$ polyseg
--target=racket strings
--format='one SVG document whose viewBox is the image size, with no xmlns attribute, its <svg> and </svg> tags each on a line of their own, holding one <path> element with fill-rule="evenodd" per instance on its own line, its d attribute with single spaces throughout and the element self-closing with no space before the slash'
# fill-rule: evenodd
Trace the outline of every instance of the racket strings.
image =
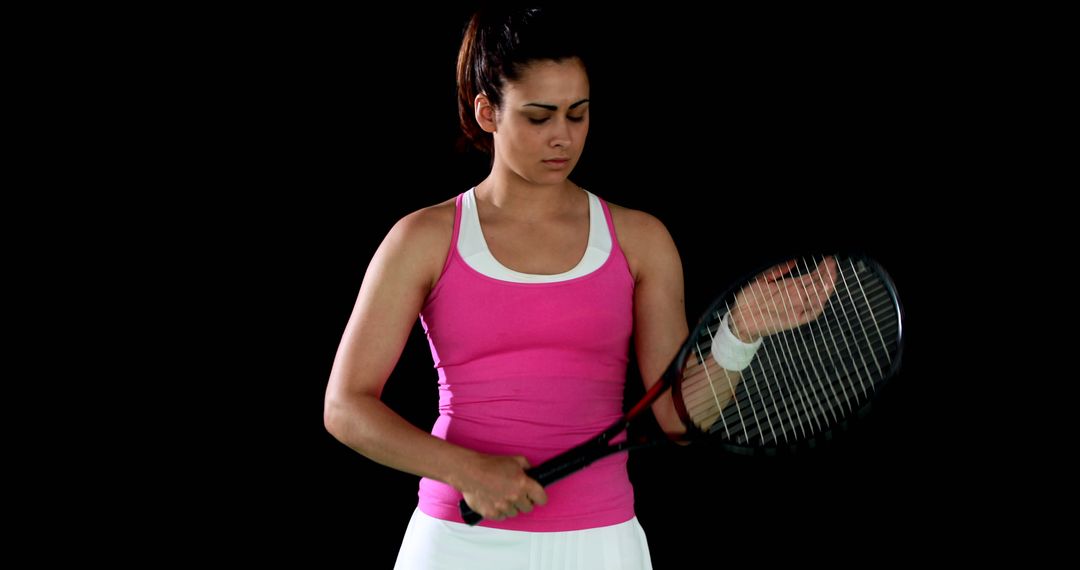
<svg viewBox="0 0 1080 570">
<path fill-rule="evenodd" d="M 699 364 L 705 364 L 702 368 L 704 372 L 705 382 L 708 386 L 715 405 L 715 410 L 723 410 L 728 400 L 727 393 L 718 393 L 708 367 L 706 357 L 702 354 L 700 344 L 695 343 L 696 354 Z M 733 396 L 736 394 L 736 389 L 729 375 L 723 369 L 719 369 L 727 379 L 729 393 Z M 725 431 L 725 436 L 730 438 L 730 432 L 728 428 L 728 424 L 724 422 L 723 427 Z M 741 417 L 741 412 L 736 405 L 736 410 Z M 701 392 L 699 389 L 695 392 Z M 723 397 L 723 402 L 720 401 Z"/>
<path fill-rule="evenodd" d="M 835 323 L 830 325 L 826 339 L 832 346 L 833 354 L 847 357 L 851 355 L 854 348 L 846 335 L 842 336 L 843 346 L 837 346 L 835 338 L 845 330 L 852 328 L 850 315 L 843 317 L 847 323 L 847 329 L 838 328 L 844 323 Z M 781 361 L 774 356 L 769 359 L 755 359 L 754 363 L 760 368 L 750 367 L 751 374 L 757 369 L 766 374 L 772 373 L 774 367 L 780 364 L 790 365 L 793 361 L 789 358 Z M 773 354 L 772 346 L 768 341 L 776 342 L 776 340 L 766 339 L 761 349 Z M 696 372 L 696 366 L 691 365 L 687 370 L 684 376 L 688 378 L 694 376 Z M 883 309 L 889 301 L 883 294 L 879 306 Z M 781 347 L 790 346 L 787 338 L 781 337 L 778 339 L 785 342 Z M 711 328 L 717 328 L 720 323 L 716 323 Z M 698 359 L 697 366 L 701 366 L 701 359 Z M 827 314 L 824 320 L 829 320 Z M 870 318 L 866 314 L 865 318 Z M 893 326 L 897 323 L 893 321 Z M 820 350 L 820 345 L 816 348 Z M 879 334 L 879 340 L 882 340 Z"/>
<path fill-rule="evenodd" d="M 833 371 L 822 368 L 820 363 L 815 363 L 813 359 L 807 359 L 809 366 L 794 369 L 812 380 L 819 380 L 823 372 L 833 373 L 839 382 L 824 384 L 820 382 L 810 382 L 802 386 L 796 385 L 799 389 L 795 404 L 796 416 L 791 416 L 791 406 L 786 407 L 789 419 L 788 425 L 795 424 L 801 425 L 805 422 L 804 415 L 812 420 L 811 430 L 820 429 L 820 424 L 835 420 L 835 415 L 818 420 L 825 414 L 845 403 L 850 410 L 851 405 L 850 396 L 845 397 L 842 395 L 851 384 L 850 380 L 852 376 L 850 370 L 845 374 L 843 370 Z M 744 394 L 755 397 L 768 407 L 770 400 L 776 400 L 775 394 L 762 394 L 760 388 L 755 392 L 753 384 L 747 383 Z M 805 357 L 813 352 L 805 341 L 804 346 L 797 349 Z M 751 366 L 749 374 L 754 374 L 755 369 Z M 818 405 L 816 406 L 807 405 L 807 401 Z M 730 415 L 726 415 L 723 420 L 728 421 Z M 794 346 L 799 347 L 800 343 L 794 342 Z M 775 432 L 775 425 L 770 428 Z M 791 350 L 789 354 L 797 351 Z M 814 375 L 809 372 L 816 371 Z M 779 425 L 783 427 L 783 421 Z"/>
<path fill-rule="evenodd" d="M 702 330 L 682 380 L 682 399 L 693 422 L 704 431 L 723 431 L 723 437 L 744 445 L 753 442 L 765 445 L 802 439 L 829 428 L 864 405 L 887 375 L 899 338 L 899 321 L 890 292 L 877 273 L 861 261 L 846 259 L 836 265 L 836 275 L 826 274 L 836 289 L 828 291 L 824 283 L 812 279 L 803 292 L 805 304 L 817 303 L 823 310 L 815 319 L 799 327 L 766 337 L 749 366 L 740 373 L 725 370 L 710 358 L 712 343 L 721 325 L 722 315 L 718 310 Z M 743 290 L 757 298 L 759 308 L 790 316 L 798 304 L 786 287 L 782 295 L 767 295 L 756 280 Z M 790 274 L 808 275 L 821 265 L 801 259 Z M 733 306 L 727 299 L 722 306 L 729 314 Z"/>
<path fill-rule="evenodd" d="M 791 306 L 792 302 L 790 295 L 787 289 L 782 289 L 785 295 L 780 297 L 779 303 L 784 306 L 778 309 L 776 297 L 768 296 L 768 309 L 775 313 L 779 313 L 781 308 L 785 314 L 795 312 Z M 751 294 L 762 298 L 766 297 L 761 289 L 761 284 L 756 280 L 751 283 L 749 290 Z M 792 346 L 785 346 L 786 350 L 783 362 L 785 365 L 791 363 L 791 350 Z M 799 390 L 799 397 L 805 409 L 806 403 L 814 400 L 807 398 L 804 391 Z M 794 426 L 791 414 L 792 409 L 787 409 L 789 424 Z M 759 303 L 759 318 L 764 319 L 764 316 L 760 314 L 763 309 Z M 730 313 L 731 308 L 729 304 L 725 301 L 725 306 Z M 795 351 L 799 350 L 798 344 L 794 344 Z M 765 444 L 764 435 L 762 435 L 762 443 Z M 799 409 L 795 408 L 796 415 L 799 413 Z M 755 319 L 755 315 L 751 314 L 750 317 Z M 798 269 L 797 264 L 794 269 Z M 785 436 L 786 439 L 786 431 Z"/>
<path fill-rule="evenodd" d="M 735 391 L 724 394 L 721 404 L 726 406 L 728 402 L 734 400 L 739 403 L 739 408 L 725 408 L 724 420 L 739 419 L 734 417 L 737 413 L 741 416 L 744 410 L 753 407 L 760 412 L 777 413 L 793 428 L 804 425 L 803 415 L 815 421 L 816 417 L 808 413 L 815 408 L 806 402 L 836 401 L 838 405 L 843 402 L 838 399 L 826 398 L 830 393 L 815 385 L 792 384 L 786 381 L 766 382 L 767 390 L 762 390 L 758 387 L 762 382 L 749 382 Z M 684 399 L 692 413 L 702 412 L 709 413 L 705 407 L 708 403 L 695 398 L 693 394 Z M 839 384 L 853 381 L 852 375 L 841 370 L 830 370 L 834 375 L 834 383 Z M 756 372 L 751 368 L 748 373 L 753 377 L 762 378 L 763 374 Z M 870 381 L 880 381 L 884 376 L 875 376 Z M 719 372 L 727 375 L 731 383 L 731 373 Z M 882 347 L 874 347 L 875 351 Z M 835 389 L 831 393 L 835 397 Z M 714 410 L 722 409 L 714 406 Z M 777 410 L 777 405 L 783 409 Z"/>
<path fill-rule="evenodd" d="M 791 344 L 795 347 L 795 353 L 801 353 L 803 358 L 810 356 L 808 360 L 809 366 L 803 368 L 802 372 L 807 377 L 817 381 L 807 382 L 801 396 L 803 400 L 809 400 L 818 404 L 816 408 L 803 406 L 808 416 L 816 420 L 814 424 L 833 423 L 842 415 L 849 415 L 852 409 L 851 391 L 855 391 L 853 378 L 862 378 L 861 369 L 855 365 L 856 376 L 853 376 L 844 359 L 838 359 L 842 368 L 848 370 L 832 370 L 820 355 L 823 341 L 829 341 L 830 334 L 823 334 L 821 339 L 814 341 L 815 333 L 813 322 L 804 330 L 809 331 L 809 335 L 804 335 L 801 349 L 799 341 Z M 821 382 L 823 374 L 831 374 L 836 381 L 827 383 Z M 826 314 L 815 323 L 827 325 L 830 313 Z M 835 334 L 831 334 L 832 338 L 833 350 L 836 351 L 838 344 L 835 340 Z M 748 393 L 752 394 L 752 386 L 747 385 Z M 828 328 L 826 332 L 835 332 L 835 328 Z M 818 357 L 815 362 L 813 357 L 816 353 Z M 846 407 L 846 412 L 840 406 Z"/>
<path fill-rule="evenodd" d="M 821 409 L 835 410 L 845 405 L 845 401 L 835 397 L 836 391 L 824 390 L 810 382 L 805 385 L 797 385 L 799 392 L 795 395 L 784 391 L 778 384 L 776 392 L 780 394 L 779 398 L 743 387 L 737 394 L 738 398 L 747 402 L 744 407 L 749 405 L 763 407 L 767 409 L 779 409 L 779 414 L 801 432 L 802 437 L 822 431 L 829 427 L 828 418 L 822 416 Z M 766 441 L 764 433 L 751 426 L 746 426 L 744 441 L 749 441 L 749 437 L 755 434 L 760 434 L 763 444 L 768 444 L 776 438 Z M 730 411 L 725 409 L 722 418 L 722 423 L 732 423 L 739 420 Z M 852 379 L 840 374 L 836 374 L 834 388 Z M 709 428 L 709 423 L 698 427 Z M 872 380 L 879 381 L 884 377 L 877 377 Z M 784 409 L 789 410 L 784 416 Z M 794 407 L 794 415 L 790 412 Z"/>
</svg>

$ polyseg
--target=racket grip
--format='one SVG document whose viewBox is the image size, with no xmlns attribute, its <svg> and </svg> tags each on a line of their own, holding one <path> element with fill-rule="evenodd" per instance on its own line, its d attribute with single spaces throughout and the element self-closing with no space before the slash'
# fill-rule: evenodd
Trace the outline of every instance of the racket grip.
<svg viewBox="0 0 1080 570">
<path fill-rule="evenodd" d="M 473 526 L 480 522 L 484 517 L 471 509 L 464 499 L 461 499 L 459 506 L 461 515 L 465 523 L 471 526 Z"/>
<path fill-rule="evenodd" d="M 528 476 L 536 480 L 540 485 L 545 487 L 587 466 L 598 458 L 584 455 L 580 450 L 576 449 L 563 454 L 525 471 Z"/>
<path fill-rule="evenodd" d="M 528 476 L 536 480 L 542 486 L 546 486 L 560 479 L 573 473 L 591 463 L 596 458 L 590 458 L 582 454 L 581 449 L 575 449 L 554 458 L 538 466 L 524 471 Z M 460 513 L 465 523 L 471 526 L 478 524 L 484 518 L 476 512 L 462 499 L 459 504 Z"/>
<path fill-rule="evenodd" d="M 610 454 L 628 448 L 623 444 L 609 446 L 605 444 L 611 435 L 623 429 L 626 425 L 624 421 L 603 434 L 600 439 L 574 448 L 554 457 L 535 467 L 525 470 L 526 475 L 535 480 L 544 487 L 569 475 L 587 466 L 598 459 Z M 480 522 L 483 517 L 471 509 L 463 498 L 459 504 L 459 509 L 465 523 L 472 526 Z"/>
</svg>

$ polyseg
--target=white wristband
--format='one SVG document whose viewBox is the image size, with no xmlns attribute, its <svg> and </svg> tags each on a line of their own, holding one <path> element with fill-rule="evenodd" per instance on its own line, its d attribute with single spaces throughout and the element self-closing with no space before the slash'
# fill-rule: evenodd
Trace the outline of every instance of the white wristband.
<svg viewBox="0 0 1080 570">
<path fill-rule="evenodd" d="M 741 371 L 749 365 L 764 338 L 759 338 L 751 343 L 745 343 L 731 332 L 729 320 L 730 313 L 726 313 L 723 318 L 720 326 L 713 339 L 711 351 L 714 360 L 723 368 L 732 371 Z"/>
</svg>

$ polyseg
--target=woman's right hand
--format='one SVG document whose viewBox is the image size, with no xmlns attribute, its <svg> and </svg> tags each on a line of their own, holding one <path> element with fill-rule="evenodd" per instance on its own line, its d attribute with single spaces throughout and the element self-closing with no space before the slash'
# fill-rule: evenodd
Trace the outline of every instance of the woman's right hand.
<svg viewBox="0 0 1080 570">
<path fill-rule="evenodd" d="M 487 520 L 500 520 L 529 512 L 537 505 L 544 505 L 547 501 L 546 493 L 541 485 L 524 472 L 531 466 L 523 456 L 501 456 L 478 454 L 471 463 L 457 486 L 469 506 Z"/>
</svg>

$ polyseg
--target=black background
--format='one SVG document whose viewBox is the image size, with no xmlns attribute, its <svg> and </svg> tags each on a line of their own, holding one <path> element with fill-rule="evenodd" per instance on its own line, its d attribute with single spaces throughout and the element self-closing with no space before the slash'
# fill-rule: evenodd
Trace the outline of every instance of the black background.
<svg viewBox="0 0 1080 570">
<path fill-rule="evenodd" d="M 573 179 L 608 201 L 651 212 L 668 226 L 684 260 L 688 316 L 694 320 L 721 285 L 765 261 L 800 251 L 854 249 L 876 257 L 892 274 L 905 306 L 908 345 L 903 370 L 867 419 L 819 452 L 797 458 L 765 459 L 730 456 L 709 445 L 644 451 L 630 458 L 638 511 L 657 569 L 730 549 L 777 554 L 838 539 L 903 553 L 906 541 L 946 541 L 949 526 L 972 515 L 961 472 L 955 378 L 941 372 L 930 355 L 940 346 L 932 291 L 949 244 L 941 230 L 949 219 L 935 196 L 951 190 L 966 133 L 968 53 L 929 15 L 890 13 L 737 13 L 689 8 L 612 10 L 582 7 L 580 15 L 596 29 L 589 142 Z M 178 33 L 156 63 L 169 119 L 168 193 L 191 219 L 175 225 L 174 237 L 193 272 L 174 276 L 193 294 L 176 308 L 199 310 L 201 341 L 195 395 L 205 412 L 190 412 L 189 426 L 214 424 L 204 438 L 185 444 L 193 496 L 213 498 L 198 510 L 212 540 L 253 532 L 252 557 L 287 550 L 354 560 L 363 568 L 389 568 L 415 503 L 417 478 L 374 464 L 333 439 L 322 426 L 322 402 L 332 360 L 369 259 L 392 224 L 410 211 L 450 198 L 480 181 L 487 171 L 486 159 L 454 150 L 458 138 L 453 65 L 470 4 L 421 9 L 406 5 L 361 12 L 288 11 L 217 15 Z M 388 405 L 425 430 L 436 418 L 436 374 L 418 324 L 384 393 Z M 639 378 L 631 376 L 626 395 L 631 401 L 641 394 Z M 917 531 L 899 520 L 919 520 Z"/>
</svg>

